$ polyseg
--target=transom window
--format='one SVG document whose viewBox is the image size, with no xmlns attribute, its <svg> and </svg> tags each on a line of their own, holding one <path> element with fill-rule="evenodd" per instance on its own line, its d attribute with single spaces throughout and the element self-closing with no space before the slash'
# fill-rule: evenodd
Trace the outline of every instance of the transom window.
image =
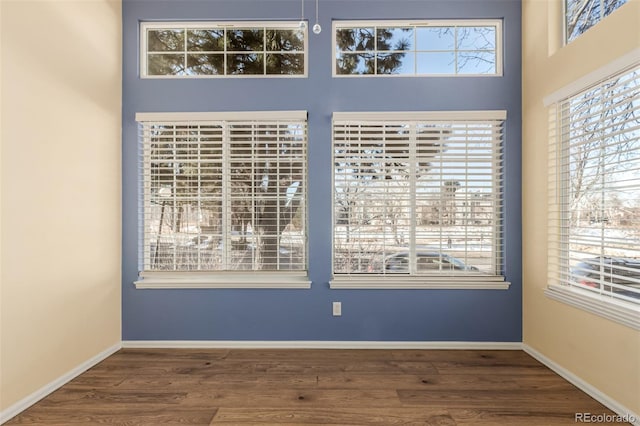
<svg viewBox="0 0 640 426">
<path fill-rule="evenodd" d="M 227 22 L 147 23 L 141 24 L 141 77 L 239 77 L 272 76 L 301 77 L 306 75 L 307 29 L 301 29 L 297 22 Z"/>
<path fill-rule="evenodd" d="M 501 49 L 501 20 L 481 21 L 426 21 L 422 22 L 402 21 L 334 21 L 333 26 L 334 63 L 333 72 L 334 76 L 405 76 L 446 75 L 450 76 L 489 75 L 502 75 Z"/>
<path fill-rule="evenodd" d="M 386 280 L 392 287 L 405 277 L 420 277 L 420 286 L 441 283 L 453 277 L 458 284 L 466 280 L 476 282 L 503 281 L 502 275 L 502 127 L 505 117 L 504 111 L 446 113 L 335 113 L 333 123 L 334 187 L 333 271 L 335 280 L 347 279 Z"/>
<path fill-rule="evenodd" d="M 306 113 L 302 112 L 277 113 L 139 114 L 142 189 L 140 204 L 141 235 L 140 262 L 141 277 L 162 277 L 165 272 L 282 271 L 306 271 L 306 144 L 307 140 Z"/>
<path fill-rule="evenodd" d="M 593 26 L 605 17 L 627 2 L 627 0 L 565 0 L 564 4 L 565 8 L 565 31 L 566 42 L 570 42 Z"/>
<path fill-rule="evenodd" d="M 627 322 L 636 328 L 640 327 L 640 231 L 638 225 L 640 221 L 640 66 L 636 65 L 552 104 L 550 110 L 551 147 L 550 156 L 549 279 L 553 286 L 571 290 L 570 297 L 576 298 L 585 297 L 614 305 L 618 318 L 620 302 L 625 306 L 634 306 L 636 322 Z"/>
</svg>

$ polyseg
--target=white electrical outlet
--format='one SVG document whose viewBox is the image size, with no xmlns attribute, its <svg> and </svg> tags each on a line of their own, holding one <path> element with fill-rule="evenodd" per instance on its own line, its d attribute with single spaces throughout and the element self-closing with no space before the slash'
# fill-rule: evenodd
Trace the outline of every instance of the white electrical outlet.
<svg viewBox="0 0 640 426">
<path fill-rule="evenodd" d="M 342 312 L 341 306 L 341 302 L 333 302 L 333 306 L 332 304 L 333 310 L 333 316 L 341 316 L 341 310 Z"/>
</svg>

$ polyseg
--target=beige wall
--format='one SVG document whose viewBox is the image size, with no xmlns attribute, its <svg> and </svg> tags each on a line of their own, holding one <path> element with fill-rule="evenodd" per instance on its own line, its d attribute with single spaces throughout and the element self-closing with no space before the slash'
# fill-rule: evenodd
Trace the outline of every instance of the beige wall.
<svg viewBox="0 0 640 426">
<path fill-rule="evenodd" d="M 1 191 L 1 246 L 0 412 L 95 356 L 119 343 L 121 338 L 120 276 L 121 230 L 120 174 L 121 108 L 121 4 L 119 0 L 49 1 L 2 0 L 1 7 Z"/>
<path fill-rule="evenodd" d="M 543 97 L 584 75 L 633 50 L 640 47 L 640 0 L 632 0 L 567 46 L 561 47 L 559 42 L 561 19 L 559 13 L 561 0 L 523 0 L 523 159 L 523 186 L 524 320 L 523 341 L 528 345 L 637 414 L 640 413 L 640 333 L 624 326 L 547 298 L 543 293 L 546 286 L 547 178 L 547 112 L 543 105 Z"/>
</svg>

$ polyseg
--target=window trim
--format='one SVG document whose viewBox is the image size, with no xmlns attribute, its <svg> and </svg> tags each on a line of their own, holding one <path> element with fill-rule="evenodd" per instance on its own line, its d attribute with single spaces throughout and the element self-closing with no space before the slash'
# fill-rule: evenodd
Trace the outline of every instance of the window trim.
<svg viewBox="0 0 640 426">
<path fill-rule="evenodd" d="M 470 290 L 508 290 L 511 283 L 507 281 L 501 276 L 490 276 L 486 275 L 449 277 L 439 276 L 434 276 L 431 280 L 429 275 L 414 276 L 400 275 L 389 275 L 361 274 L 363 275 L 334 274 L 329 283 L 330 289 L 379 289 L 388 290 L 407 289 Z"/>
<path fill-rule="evenodd" d="M 305 237 L 305 248 L 307 252 L 306 270 L 290 271 L 285 270 L 277 271 L 266 270 L 244 271 L 139 271 L 137 280 L 132 283 L 136 289 L 222 289 L 226 288 L 239 289 L 310 289 L 312 283 L 308 276 L 308 216 L 304 220 L 307 233 Z M 148 123 L 174 121 L 178 122 L 247 121 L 308 121 L 307 111 L 295 110 L 288 111 L 194 112 L 139 112 L 135 114 L 135 121 L 141 123 Z M 140 176 L 139 191 L 142 191 L 143 180 Z M 139 230 L 138 238 L 144 239 L 143 231 Z M 137 207 L 139 214 L 144 207 L 140 205 Z"/>
<path fill-rule="evenodd" d="M 134 281 L 135 289 L 192 289 L 215 288 L 252 289 L 310 289 L 312 284 L 306 272 L 294 271 L 290 272 L 284 271 L 246 271 L 240 272 L 223 271 L 217 272 L 140 272 L 138 280 Z"/>
<path fill-rule="evenodd" d="M 559 284 L 554 278 L 550 260 L 548 263 L 548 283 L 544 291 L 546 297 L 610 320 L 640 331 L 640 303 L 635 304 L 571 286 Z M 622 74 L 627 70 L 640 64 L 640 48 L 637 48 L 591 72 L 548 95 L 543 100 L 543 106 L 549 110 L 549 135 L 548 139 L 549 157 L 549 169 L 551 173 L 557 173 L 559 167 L 554 160 L 553 155 L 557 139 L 561 137 L 557 130 L 556 111 L 560 103 L 567 99 L 587 90 L 598 84 Z M 553 217 L 557 217 L 560 213 L 553 211 L 557 206 L 558 188 L 553 178 L 548 179 L 548 216 L 547 257 L 549 261 L 552 253 L 559 256 L 562 248 L 554 244 L 552 239 L 557 238 L 558 231 L 551 225 Z"/>
<path fill-rule="evenodd" d="M 566 286 L 555 284 L 549 284 L 543 293 L 549 298 L 613 321 L 631 328 L 640 331 L 640 311 L 637 307 L 630 303 L 610 298 L 603 295 L 596 295 L 591 292 L 573 287 L 567 288 Z"/>
<path fill-rule="evenodd" d="M 508 290 L 511 283 L 507 281 L 503 275 L 470 274 L 453 276 L 441 274 L 425 274 L 419 275 L 362 273 L 358 274 L 335 274 L 332 269 L 332 277 L 329 282 L 329 288 L 334 289 L 378 289 L 382 290 L 435 289 L 476 290 Z M 426 111 L 418 112 L 414 111 L 402 112 L 398 111 L 388 112 L 333 112 L 332 123 L 336 121 L 391 121 L 398 120 L 409 121 L 432 120 L 436 121 L 455 120 L 507 120 L 507 110 L 488 110 L 486 111 Z M 332 195 L 332 243 L 334 238 L 333 233 L 333 226 L 335 219 L 334 197 Z M 331 261 L 333 270 L 334 250 L 334 244 L 332 244 Z M 333 163 L 333 140 L 332 143 L 332 182 L 334 178 Z M 504 258 L 504 253 L 499 253 L 500 259 Z"/>
<path fill-rule="evenodd" d="M 268 28 L 299 29 L 300 21 L 286 21 L 280 20 L 278 21 L 141 21 L 139 25 L 139 38 L 140 42 L 139 55 L 139 65 L 138 74 L 140 79 L 220 79 L 273 78 L 308 78 L 308 53 L 309 49 L 308 42 L 308 25 L 304 29 L 304 49 L 301 53 L 304 58 L 304 74 L 235 74 L 191 75 L 147 75 L 147 29 L 169 29 L 173 28 L 178 29 L 184 28 L 188 29 L 235 28 Z"/>
<path fill-rule="evenodd" d="M 475 20 L 471 19 L 427 20 L 414 20 L 409 19 L 405 20 L 332 20 L 332 78 L 388 78 L 386 77 L 394 78 L 402 77 L 415 78 L 449 78 L 486 77 L 499 77 L 503 76 L 504 70 L 504 57 L 503 23 L 502 19 L 481 19 Z M 336 30 L 341 28 L 358 27 L 364 27 L 366 26 L 408 26 L 421 27 L 476 26 L 480 27 L 485 26 L 494 26 L 496 29 L 496 72 L 492 74 L 397 74 L 336 74 L 337 55 Z"/>
</svg>

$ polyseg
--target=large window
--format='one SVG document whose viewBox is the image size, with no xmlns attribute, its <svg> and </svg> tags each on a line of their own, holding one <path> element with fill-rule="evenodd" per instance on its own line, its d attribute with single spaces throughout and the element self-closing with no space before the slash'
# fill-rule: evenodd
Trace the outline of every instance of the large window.
<svg viewBox="0 0 640 426">
<path fill-rule="evenodd" d="M 141 77 L 211 77 L 306 76 L 307 29 L 301 29 L 297 22 L 233 22 L 145 23 L 141 24 Z"/>
<path fill-rule="evenodd" d="M 549 263 L 552 291 L 565 291 L 573 301 L 582 300 L 584 304 L 606 303 L 618 309 L 629 308 L 636 311 L 635 327 L 640 327 L 640 243 L 640 117 L 640 67 L 636 65 L 601 82 L 555 102 L 551 105 L 550 200 L 550 214 Z"/>
<path fill-rule="evenodd" d="M 140 123 L 141 175 L 140 225 L 141 229 L 140 266 L 141 276 L 147 283 L 165 279 L 203 282 L 216 280 L 220 272 L 306 272 L 306 146 L 307 136 L 305 112 L 262 113 L 138 114 L 137 119 Z M 234 274 L 223 275 L 223 280 L 234 281 Z M 260 275 L 256 279 L 267 283 L 270 279 Z"/>
<path fill-rule="evenodd" d="M 565 0 L 565 23 L 566 41 L 570 42 L 607 16 L 622 5 L 628 0 Z"/>
<path fill-rule="evenodd" d="M 388 286 L 392 288 L 436 286 L 458 286 L 495 283 L 497 288 L 504 288 L 502 259 L 503 125 L 506 115 L 500 111 L 472 112 L 376 113 L 335 113 L 333 119 L 334 196 L 333 266 L 335 287 L 341 282 L 346 286 Z"/>
<path fill-rule="evenodd" d="M 333 21 L 334 76 L 411 76 L 436 75 L 458 76 L 481 75 L 502 75 L 501 46 L 501 20 L 481 21 L 458 21 Z"/>
</svg>

